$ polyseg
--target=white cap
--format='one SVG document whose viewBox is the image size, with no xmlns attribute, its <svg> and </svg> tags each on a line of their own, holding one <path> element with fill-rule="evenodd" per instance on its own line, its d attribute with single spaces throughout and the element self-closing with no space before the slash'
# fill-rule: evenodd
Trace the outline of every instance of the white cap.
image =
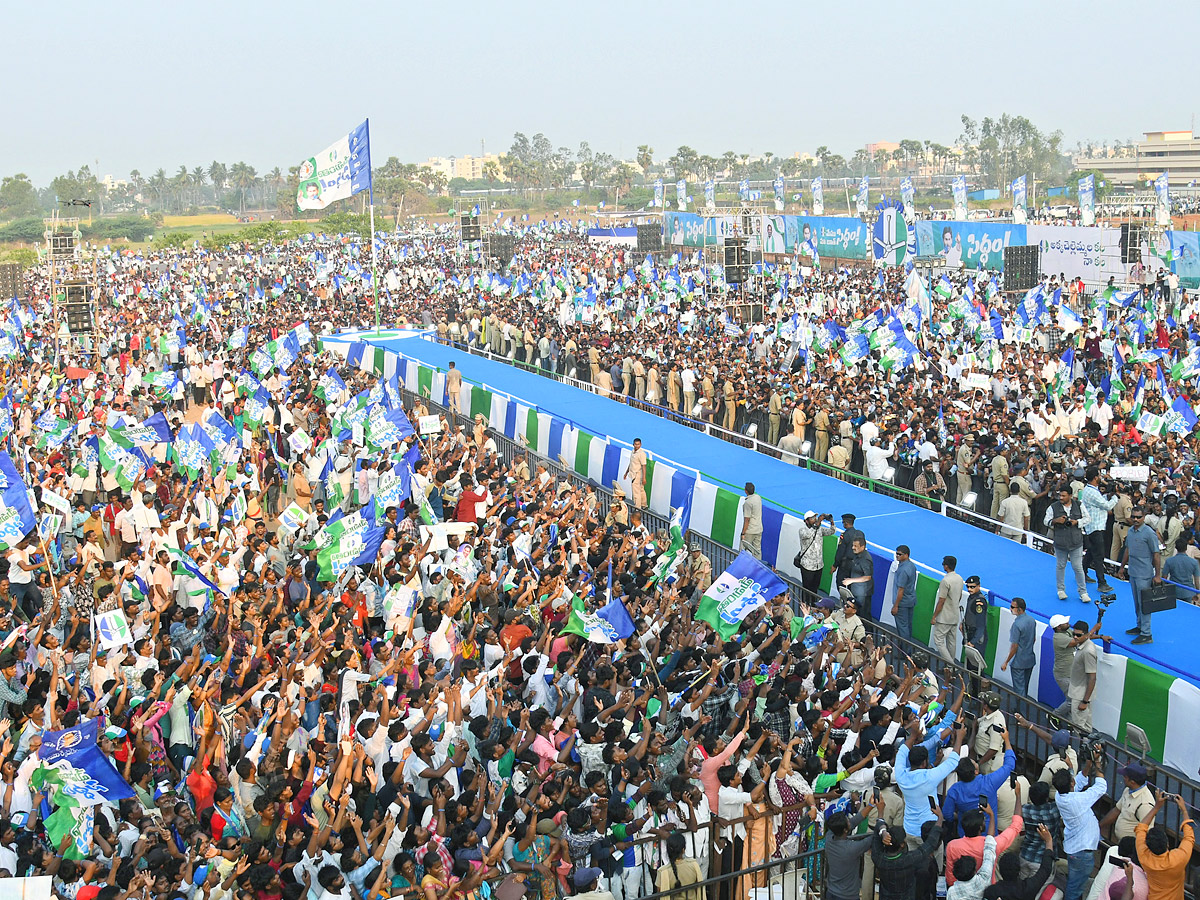
<svg viewBox="0 0 1200 900">
<path fill-rule="evenodd" d="M 1061 614 L 1056 614 L 1049 619 L 1049 626 L 1052 630 L 1069 623 L 1069 617 Z"/>
<path fill-rule="evenodd" d="M 805 519 L 817 516 L 817 513 L 811 510 L 804 512 L 803 518 Z"/>
</svg>

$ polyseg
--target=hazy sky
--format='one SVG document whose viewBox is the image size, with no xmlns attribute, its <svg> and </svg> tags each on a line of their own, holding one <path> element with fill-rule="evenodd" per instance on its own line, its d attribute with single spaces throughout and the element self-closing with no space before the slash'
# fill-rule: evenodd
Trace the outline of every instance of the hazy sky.
<svg viewBox="0 0 1200 900">
<path fill-rule="evenodd" d="M 606 0 L 598 3 L 458 0 L 435 2 L 325 2 L 259 0 L 90 4 L 67 2 L 7 4 L 0 80 L 6 87 L 0 175 L 24 171 L 38 184 L 84 163 L 114 176 L 243 159 L 260 170 L 296 164 L 370 116 L 373 160 L 459 155 L 507 150 L 515 131 L 546 133 L 555 146 L 590 145 L 629 159 L 646 142 L 663 158 L 685 143 L 703 153 L 808 151 L 822 144 L 848 156 L 868 141 L 916 138 L 951 144 L 960 131 L 960 115 L 1024 114 L 1043 130 L 1062 129 L 1068 142 L 1136 137 L 1146 130 L 1189 128 L 1197 101 L 1172 73 L 1185 74 L 1200 27 L 1200 2 L 1017 0 L 989 2 L 756 2 L 752 0 Z"/>
</svg>

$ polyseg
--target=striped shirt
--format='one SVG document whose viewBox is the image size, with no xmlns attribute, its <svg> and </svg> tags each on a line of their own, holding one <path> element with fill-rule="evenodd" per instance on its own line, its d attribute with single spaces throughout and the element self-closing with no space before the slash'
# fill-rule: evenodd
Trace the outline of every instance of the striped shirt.
<svg viewBox="0 0 1200 900">
<path fill-rule="evenodd" d="M 1089 484 L 1084 486 L 1079 498 L 1086 514 L 1086 521 L 1083 525 L 1084 534 L 1090 534 L 1098 531 L 1102 531 L 1106 528 L 1109 511 L 1116 505 L 1118 498 L 1106 499 L 1098 489 Z"/>
</svg>

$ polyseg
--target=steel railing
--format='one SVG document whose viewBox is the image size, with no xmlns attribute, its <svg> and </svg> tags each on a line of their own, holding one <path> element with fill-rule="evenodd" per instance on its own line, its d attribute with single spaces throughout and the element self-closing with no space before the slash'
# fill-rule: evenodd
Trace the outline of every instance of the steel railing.
<svg viewBox="0 0 1200 900">
<path fill-rule="evenodd" d="M 650 894 L 642 900 L 678 900 L 697 896 L 697 891 L 708 900 L 760 898 L 764 900 L 807 900 L 824 897 L 824 858 L 822 849 L 814 849 L 797 855 L 781 859 L 774 859 L 752 866 L 712 875 L 704 881 Z M 719 857 L 710 857 L 710 863 L 719 862 Z"/>
</svg>

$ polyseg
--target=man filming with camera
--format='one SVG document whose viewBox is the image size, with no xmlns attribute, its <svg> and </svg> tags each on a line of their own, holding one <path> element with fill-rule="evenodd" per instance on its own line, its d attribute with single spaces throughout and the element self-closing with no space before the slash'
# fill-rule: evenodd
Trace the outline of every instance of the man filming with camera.
<svg viewBox="0 0 1200 900">
<path fill-rule="evenodd" d="M 945 480 L 937 469 L 937 461 L 933 459 L 926 459 L 922 464 L 922 468 L 914 483 L 914 492 L 926 498 L 921 504 L 926 508 L 932 508 L 932 503 L 939 503 L 945 499 L 947 488 Z"/>
<path fill-rule="evenodd" d="M 1093 805 L 1107 792 L 1107 783 L 1102 775 L 1092 776 L 1103 769 L 1104 749 L 1102 741 L 1085 746 L 1086 755 L 1081 772 L 1073 778 L 1068 770 L 1060 770 L 1054 773 L 1052 783 L 1056 792 L 1055 801 L 1064 826 L 1063 848 L 1068 860 L 1068 872 L 1064 900 L 1081 900 L 1085 885 L 1094 868 L 1094 857 L 1100 841 L 1100 824 L 1092 810 Z M 1076 623 L 1076 631 L 1082 625 L 1086 631 L 1084 623 Z"/>
<path fill-rule="evenodd" d="M 813 511 L 807 511 L 804 516 L 798 529 L 799 550 L 792 563 L 800 568 L 804 593 L 804 602 L 812 604 L 821 598 L 818 592 L 824 566 L 824 537 L 835 534 L 834 519 L 832 514 L 819 514 Z"/>
</svg>

